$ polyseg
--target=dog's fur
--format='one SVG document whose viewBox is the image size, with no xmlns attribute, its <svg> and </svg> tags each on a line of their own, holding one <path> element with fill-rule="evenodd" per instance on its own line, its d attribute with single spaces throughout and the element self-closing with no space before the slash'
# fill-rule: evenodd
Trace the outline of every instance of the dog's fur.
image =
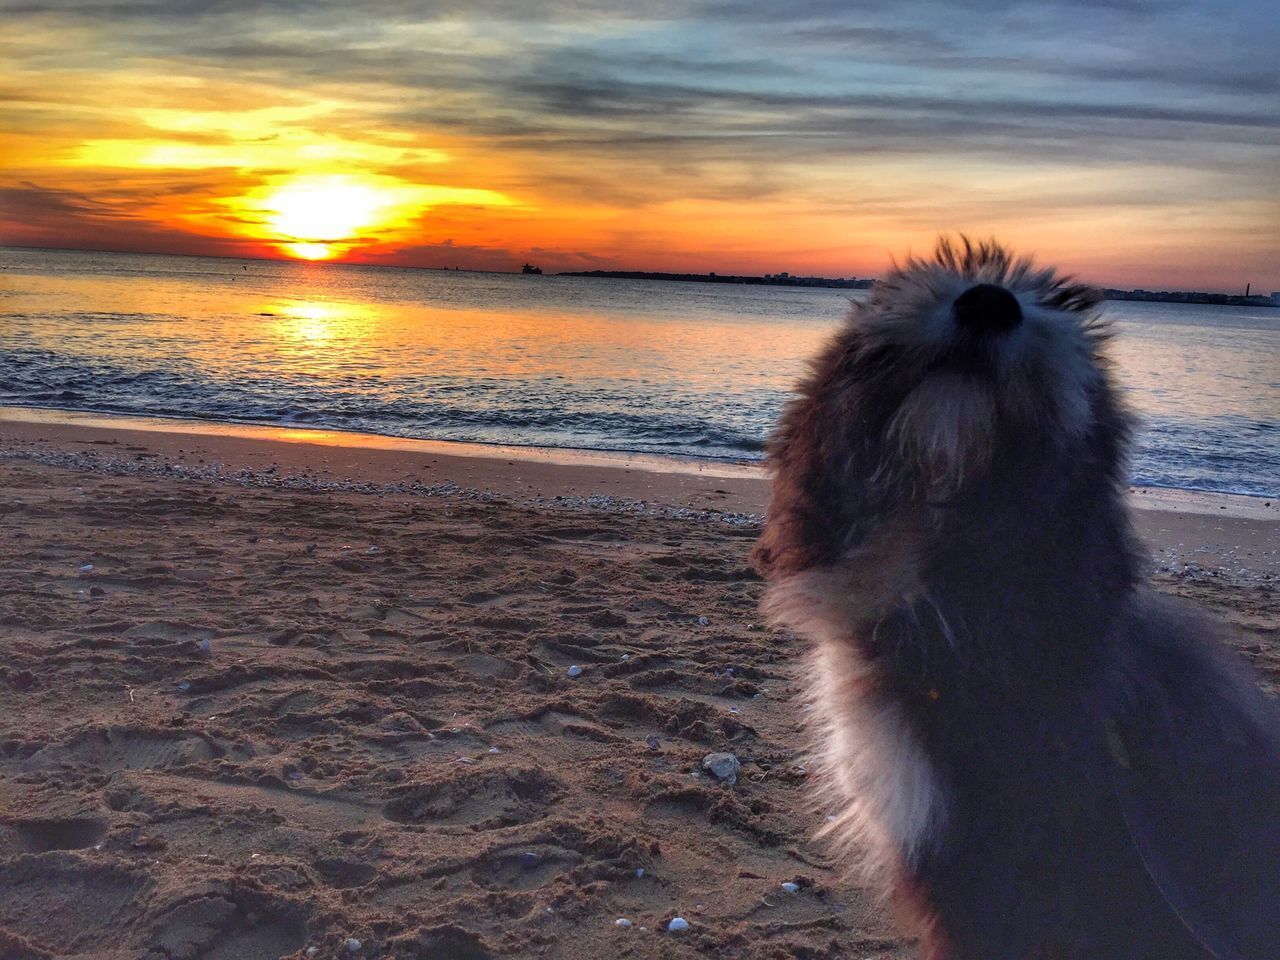
<svg viewBox="0 0 1280 960">
<path fill-rule="evenodd" d="M 1145 591 L 1122 492 L 1130 427 L 1104 354 L 1107 331 L 1095 312 L 1098 292 L 1012 257 L 997 245 L 941 242 L 932 260 L 910 259 L 880 282 L 815 361 L 776 429 L 769 456 L 775 479 L 771 506 L 753 560 L 769 582 L 764 605 L 774 621 L 811 641 L 817 771 L 836 814 L 825 833 L 882 875 L 923 940 L 925 956 L 950 960 L 1196 960 L 1280 956 L 1280 728 L 1274 708 L 1223 651 L 1211 623 Z M 1015 296 L 1022 323 L 993 333 L 959 325 L 954 304 L 979 283 L 995 285 Z"/>
</svg>

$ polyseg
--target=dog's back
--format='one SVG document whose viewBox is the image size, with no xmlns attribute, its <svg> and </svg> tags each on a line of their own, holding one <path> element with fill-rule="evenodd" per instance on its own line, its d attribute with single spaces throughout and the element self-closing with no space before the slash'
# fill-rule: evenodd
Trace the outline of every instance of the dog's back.
<svg viewBox="0 0 1280 960">
<path fill-rule="evenodd" d="M 1218 960 L 1274 957 L 1280 923 L 1280 716 L 1217 641 L 1212 624 L 1196 612 L 1139 590 L 1118 617 L 1108 656 L 1090 686 L 1028 684 L 952 710 L 933 709 L 923 740 L 946 803 L 946 824 L 909 873 L 908 889 L 929 891 L 919 905 L 940 957 L 987 958 Z"/>
</svg>

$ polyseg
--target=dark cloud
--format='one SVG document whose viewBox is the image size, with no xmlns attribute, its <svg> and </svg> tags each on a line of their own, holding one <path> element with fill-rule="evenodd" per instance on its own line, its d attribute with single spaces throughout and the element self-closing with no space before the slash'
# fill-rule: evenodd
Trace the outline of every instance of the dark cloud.
<svg viewBox="0 0 1280 960">
<path fill-rule="evenodd" d="M 967 113 L 1005 109 L 1004 116 L 1025 116 L 1027 111 L 1226 125 L 1257 124 L 1275 112 L 1273 94 L 1280 89 L 1280 18 L 1259 1 L 1221 3 L 1211 10 L 1170 3 L 1133 2 L 1023 4 L 972 0 L 848 3 L 802 0 L 782 8 L 762 0 L 651 5 L 597 4 L 548 0 L 518 3 L 317 2 L 300 9 L 288 0 L 210 3 L 193 0 L 77 0 L 55 4 L 9 3 L 9 13 L 85 24 L 105 35 L 101 50 L 84 52 L 85 70 L 107 57 L 170 57 L 215 73 L 222 70 L 266 83 L 362 86 L 373 110 L 385 99 L 443 101 L 440 121 L 461 127 L 470 116 L 482 131 L 520 104 L 527 124 L 554 130 L 557 121 L 605 117 L 617 123 L 708 106 L 722 111 L 699 122 L 735 132 L 734 110 L 773 107 L 811 111 L 854 104 L 891 110 L 936 101 L 941 112 L 956 104 Z M 1240 95 L 1234 98 L 1181 100 L 1188 89 Z M 431 24 L 459 26 L 471 32 L 462 39 Z M 1023 99 L 999 95 L 999 88 L 1027 90 Z"/>
<path fill-rule="evenodd" d="M 72 190 L 51 188 L 27 181 L 17 186 L 0 188 L 0 246 L 65 247 L 133 252 L 163 251 L 175 254 L 245 256 L 259 256 L 260 246 L 242 240 L 191 233 L 148 217 L 138 201 L 152 191 L 114 190 L 107 199 Z"/>
<path fill-rule="evenodd" d="M 84 186 L 79 189 L 48 185 L 33 181 L 23 181 L 10 186 L 0 186 L 0 243 L 10 242 L 14 233 L 55 233 L 62 228 L 89 235 L 114 233 L 122 229 L 148 235 L 172 230 L 173 226 L 161 210 L 168 204 L 178 201 L 188 215 L 211 215 L 228 221 L 232 218 L 226 208 L 211 199 L 228 187 L 225 177 L 204 173 L 176 176 L 160 172 L 140 172 L 136 176 L 115 172 L 86 177 Z M 241 176 L 232 180 L 232 189 L 247 189 L 262 182 L 255 176 Z"/>
<path fill-rule="evenodd" d="M 110 217 L 114 209 L 111 205 L 102 203 L 74 191 L 46 188 L 30 182 L 24 182 L 17 187 L 0 187 L 0 214 L 9 220 L 37 224 L 47 221 L 62 222 L 68 219 L 88 219 Z"/>
</svg>

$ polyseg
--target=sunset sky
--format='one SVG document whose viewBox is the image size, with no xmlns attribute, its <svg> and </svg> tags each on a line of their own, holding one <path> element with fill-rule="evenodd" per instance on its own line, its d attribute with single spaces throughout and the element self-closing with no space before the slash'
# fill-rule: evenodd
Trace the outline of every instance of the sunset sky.
<svg viewBox="0 0 1280 960">
<path fill-rule="evenodd" d="M 1101 284 L 1167 288 L 1280 290 L 1280 17 L 1273 2 L 870 2 L 711 0 L 699 3 L 455 2 L 196 2 L 192 0 L 75 0 L 50 4 L 0 1 L 0 243 L 512 270 L 529 259 L 548 271 L 603 268 L 875 276 L 891 254 L 923 250 L 944 230 L 995 236 Z"/>
</svg>

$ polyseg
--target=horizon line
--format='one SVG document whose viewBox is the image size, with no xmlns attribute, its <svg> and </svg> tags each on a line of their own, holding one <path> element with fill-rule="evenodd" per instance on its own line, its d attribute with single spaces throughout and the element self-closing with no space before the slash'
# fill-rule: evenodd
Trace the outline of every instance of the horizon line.
<svg viewBox="0 0 1280 960">
<path fill-rule="evenodd" d="M 285 256 L 277 257 L 208 253 L 163 252 L 156 250 L 126 250 L 92 247 L 11 244 L 0 242 L 0 249 L 119 254 L 125 255 L 185 257 L 304 265 L 312 267 L 343 266 L 509 275 L 522 275 L 520 266 L 508 271 L 473 267 L 432 266 L 421 264 L 386 263 L 337 258 L 313 260 Z M 1144 286 L 1126 288 L 1086 281 L 1096 289 L 1132 292 L 1210 294 L 1237 297 L 1247 296 L 1269 297 L 1280 290 L 1253 293 L 1231 292 L 1221 286 L 1214 290 L 1166 289 Z M 596 267 L 589 270 L 564 270 L 546 274 L 550 276 L 601 273 L 645 273 L 675 275 L 684 271 L 620 267 Z M 854 275 L 843 277 L 822 277 L 816 274 L 796 274 L 782 270 L 795 279 L 815 278 L 837 280 L 876 280 L 880 278 Z M 708 270 L 706 276 L 737 277 L 757 276 L 752 274 L 724 273 Z M 689 271 L 688 275 L 701 275 L 701 271 Z M 760 278 L 779 274 L 760 274 Z M 524 262 L 536 266 L 530 258 Z M 1260 291 L 1267 285 L 1259 285 Z"/>
</svg>

